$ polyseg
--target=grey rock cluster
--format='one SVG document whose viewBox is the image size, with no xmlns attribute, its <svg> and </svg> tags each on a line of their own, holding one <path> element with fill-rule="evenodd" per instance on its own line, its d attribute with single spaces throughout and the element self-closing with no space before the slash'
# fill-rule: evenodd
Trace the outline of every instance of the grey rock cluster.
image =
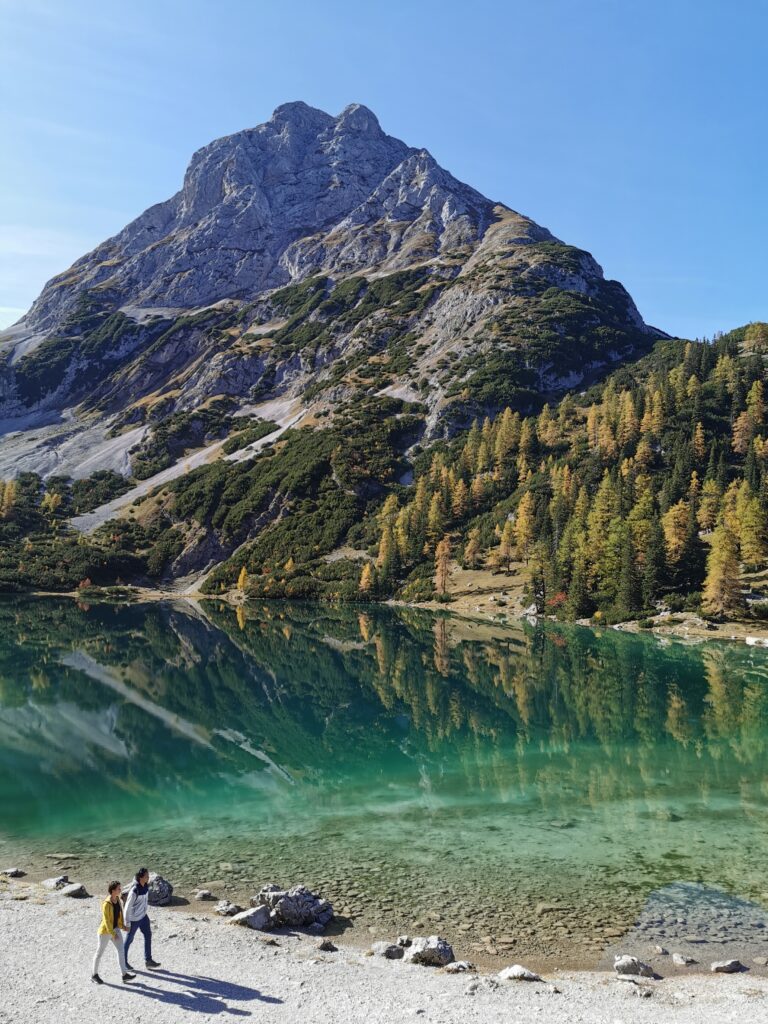
<svg viewBox="0 0 768 1024">
<path fill-rule="evenodd" d="M 263 887 L 251 900 L 251 906 L 257 910 L 266 909 L 265 927 L 281 927 L 302 928 L 319 933 L 323 931 L 334 915 L 333 907 L 330 902 L 313 893 L 305 885 L 297 885 L 289 889 L 285 889 L 272 883 Z"/>
</svg>

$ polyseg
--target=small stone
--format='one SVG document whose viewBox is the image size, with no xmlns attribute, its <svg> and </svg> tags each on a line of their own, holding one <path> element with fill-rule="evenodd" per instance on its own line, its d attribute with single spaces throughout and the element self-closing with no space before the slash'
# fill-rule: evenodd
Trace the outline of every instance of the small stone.
<svg viewBox="0 0 768 1024">
<path fill-rule="evenodd" d="M 397 937 L 396 944 L 405 948 L 410 947 L 412 940 L 408 935 L 401 935 Z"/>
<path fill-rule="evenodd" d="M 213 900 L 214 897 L 211 891 L 206 889 L 199 889 L 194 892 L 194 899 L 202 901 L 207 900 Z"/>
<path fill-rule="evenodd" d="M 678 966 L 684 966 L 696 964 L 699 962 L 691 957 L 678 953 L 672 953 L 672 959 L 673 963 Z"/>
<path fill-rule="evenodd" d="M 758 956 L 753 958 L 752 962 L 758 966 L 768 966 L 768 957 Z"/>
<path fill-rule="evenodd" d="M 10 878 L 17 878 L 24 877 L 26 873 L 22 870 L 16 867 L 12 867 L 4 870 L 2 874 Z"/>
<path fill-rule="evenodd" d="M 62 896 L 77 898 L 82 898 L 88 895 L 84 884 L 76 882 L 65 885 L 58 890 L 58 894 Z"/>
<path fill-rule="evenodd" d="M 628 955 L 620 955 L 615 957 L 614 964 L 614 969 L 618 975 L 637 975 L 647 977 L 654 977 L 655 973 L 651 967 L 634 956 Z"/>
<path fill-rule="evenodd" d="M 542 981 L 541 977 L 523 966 L 518 964 L 514 964 L 497 973 L 497 977 L 503 981 L 511 980 L 522 981 Z"/>
<path fill-rule="evenodd" d="M 338 947 L 329 939 L 324 937 L 317 945 L 317 949 L 324 952 L 338 952 Z"/>
<path fill-rule="evenodd" d="M 654 948 L 655 953 L 659 955 L 668 955 L 668 950 L 664 946 L 660 945 L 656 945 Z"/>
<path fill-rule="evenodd" d="M 730 960 L 719 961 L 711 963 L 711 972 L 716 973 L 735 973 L 747 970 L 747 969 L 738 959 L 732 959 Z"/>
<path fill-rule="evenodd" d="M 221 916 L 226 916 L 230 917 L 240 913 L 244 910 L 242 907 L 225 899 L 219 901 L 214 909 L 215 913 Z"/>
<path fill-rule="evenodd" d="M 59 890 L 69 883 L 68 875 L 64 874 L 64 875 L 53 877 L 43 880 L 42 884 L 44 888 L 51 890 Z"/>
<path fill-rule="evenodd" d="M 482 989 L 493 991 L 499 988 L 499 984 L 494 978 L 484 977 L 485 978 L 472 979 L 464 990 L 464 995 L 474 995 Z"/>
<path fill-rule="evenodd" d="M 446 973 L 453 974 L 462 973 L 476 970 L 476 967 L 472 963 L 465 960 L 457 960 L 459 961 L 454 961 L 448 964 L 444 969 Z"/>
<path fill-rule="evenodd" d="M 372 944 L 370 951 L 371 955 L 381 957 L 392 960 L 397 959 L 402 959 L 405 951 L 404 948 L 396 944 L 385 941 L 380 941 Z"/>
</svg>

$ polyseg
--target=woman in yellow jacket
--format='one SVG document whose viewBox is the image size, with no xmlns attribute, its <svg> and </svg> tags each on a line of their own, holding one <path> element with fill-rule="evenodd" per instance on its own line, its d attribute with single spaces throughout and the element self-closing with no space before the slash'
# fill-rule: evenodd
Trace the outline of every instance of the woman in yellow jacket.
<svg viewBox="0 0 768 1024">
<path fill-rule="evenodd" d="M 127 970 L 121 930 L 128 930 L 124 924 L 120 897 L 121 891 L 121 884 L 117 881 L 111 881 L 108 887 L 108 898 L 102 903 L 102 919 L 98 931 L 98 941 L 96 953 L 94 957 L 92 975 L 92 981 L 99 984 L 104 983 L 98 973 L 99 963 L 108 943 L 113 942 L 116 948 L 123 982 L 127 983 L 137 976 Z"/>
</svg>

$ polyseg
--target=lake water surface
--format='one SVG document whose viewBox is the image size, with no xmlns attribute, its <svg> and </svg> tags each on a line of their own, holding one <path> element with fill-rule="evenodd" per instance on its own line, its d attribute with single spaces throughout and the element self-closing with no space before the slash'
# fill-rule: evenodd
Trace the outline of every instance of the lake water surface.
<svg viewBox="0 0 768 1024">
<path fill-rule="evenodd" d="M 560 626 L 505 630 L 415 610 L 262 604 L 243 614 L 222 605 L 79 605 L 69 600 L 25 599 L 0 602 L 0 858 L 42 863 L 51 852 L 67 853 L 77 875 L 125 877 L 137 862 L 149 862 L 173 881 L 182 895 L 205 883 L 219 895 L 246 897 L 265 882 L 304 882 L 321 890 L 362 931 L 391 936 L 404 929 L 448 933 L 468 954 L 525 949 L 540 959 L 587 963 L 634 923 L 650 895 L 681 882 L 714 886 L 763 906 L 768 902 L 768 653 L 743 646 L 662 644 L 654 638 Z"/>
</svg>

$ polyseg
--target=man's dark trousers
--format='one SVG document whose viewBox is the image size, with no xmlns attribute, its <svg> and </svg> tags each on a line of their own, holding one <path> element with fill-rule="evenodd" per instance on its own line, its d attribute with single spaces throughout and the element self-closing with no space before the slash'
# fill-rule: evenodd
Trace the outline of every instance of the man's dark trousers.
<svg viewBox="0 0 768 1024">
<path fill-rule="evenodd" d="M 139 921 L 131 921 L 129 934 L 125 937 L 124 948 L 126 962 L 128 959 L 128 951 L 137 930 L 141 930 L 144 938 L 145 954 L 145 962 L 152 961 L 151 940 L 151 928 L 148 914 L 143 916 Z"/>
</svg>

